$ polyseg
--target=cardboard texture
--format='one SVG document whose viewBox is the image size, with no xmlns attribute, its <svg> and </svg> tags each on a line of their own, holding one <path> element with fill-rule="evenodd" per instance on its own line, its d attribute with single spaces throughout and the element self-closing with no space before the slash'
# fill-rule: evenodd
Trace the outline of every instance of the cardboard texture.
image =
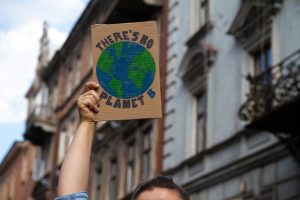
<svg viewBox="0 0 300 200">
<path fill-rule="evenodd" d="M 98 93 L 101 100 L 100 111 L 96 116 L 96 121 L 109 120 L 121 120 L 130 119 L 153 118 L 160 118 L 162 115 L 161 104 L 160 81 L 158 55 L 159 42 L 157 32 L 157 25 L 155 21 L 128 23 L 118 24 L 97 24 L 91 26 L 92 40 L 93 66 L 93 78 L 100 86 Z"/>
</svg>

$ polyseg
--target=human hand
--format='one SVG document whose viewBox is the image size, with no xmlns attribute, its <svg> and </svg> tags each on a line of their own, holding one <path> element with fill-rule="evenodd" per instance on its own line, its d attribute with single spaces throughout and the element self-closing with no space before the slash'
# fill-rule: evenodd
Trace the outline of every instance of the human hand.
<svg viewBox="0 0 300 200">
<path fill-rule="evenodd" d="M 98 90 L 99 86 L 97 83 L 91 81 L 91 82 L 86 83 L 83 94 L 80 96 L 79 97 L 77 101 L 77 105 L 79 112 L 80 118 L 80 122 L 95 122 L 95 114 L 99 112 L 100 103 L 100 99 L 99 96 L 96 91 Z"/>
</svg>

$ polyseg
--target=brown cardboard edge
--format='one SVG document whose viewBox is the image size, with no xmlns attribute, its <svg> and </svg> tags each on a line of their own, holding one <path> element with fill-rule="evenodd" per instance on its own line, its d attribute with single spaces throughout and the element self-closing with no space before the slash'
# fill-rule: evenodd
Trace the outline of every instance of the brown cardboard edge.
<svg viewBox="0 0 300 200">
<path fill-rule="evenodd" d="M 93 24 L 92 23 L 91 28 L 93 28 L 105 26 L 118 26 L 122 24 L 123 25 L 127 25 L 131 24 L 129 25 L 136 24 L 157 24 L 157 21 L 153 20 L 149 21 L 147 21 L 135 22 L 123 23 L 107 24 Z"/>
</svg>

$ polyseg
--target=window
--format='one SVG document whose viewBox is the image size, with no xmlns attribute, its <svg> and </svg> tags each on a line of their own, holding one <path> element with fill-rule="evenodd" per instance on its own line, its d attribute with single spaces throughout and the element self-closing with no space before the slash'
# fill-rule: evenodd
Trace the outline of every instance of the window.
<svg viewBox="0 0 300 200">
<path fill-rule="evenodd" d="M 9 198 L 7 199 L 11 200 L 15 199 L 16 191 L 16 182 L 15 178 L 16 180 L 16 176 L 15 174 L 11 176 L 10 179 L 9 195 Z"/>
<path fill-rule="evenodd" d="M 4 182 L 2 182 L 2 186 L 3 185 L 1 189 L 0 187 L 0 199 L 5 199 L 5 200 L 9 199 L 9 185 L 8 183 L 10 179 L 4 179 Z"/>
<path fill-rule="evenodd" d="M 42 100 L 41 104 L 43 105 L 47 105 L 48 101 L 49 92 L 49 88 L 44 84 L 42 84 L 42 89 L 41 87 L 42 93 Z"/>
<path fill-rule="evenodd" d="M 76 134 L 76 130 L 78 126 L 78 120 L 76 107 L 75 110 L 73 107 L 73 111 L 72 109 L 70 120 L 68 124 L 68 133 L 70 134 L 70 138 L 69 145 L 70 145 L 72 141 L 75 134 Z"/>
<path fill-rule="evenodd" d="M 47 104 L 44 105 L 48 108 L 47 111 L 48 111 L 47 114 L 47 120 L 50 118 L 51 114 L 54 114 L 50 111 L 53 107 L 53 91 L 54 93 L 53 88 L 50 87 L 49 90 L 49 95 Z"/>
<path fill-rule="evenodd" d="M 28 165 L 28 160 L 27 149 L 26 149 L 23 154 L 24 154 L 22 160 L 21 179 L 22 183 L 25 183 L 27 181 Z"/>
<path fill-rule="evenodd" d="M 34 110 L 34 100 L 31 96 L 28 100 L 28 113 L 26 114 L 30 115 Z"/>
<path fill-rule="evenodd" d="M 194 119 L 195 126 L 193 127 L 195 139 L 194 148 L 195 146 L 195 153 L 201 152 L 205 149 L 206 143 L 206 125 L 207 115 L 206 117 L 207 109 L 207 95 L 206 91 L 208 82 L 207 83 L 207 79 L 210 68 L 215 63 L 217 52 L 212 45 L 208 44 L 207 46 L 201 46 L 195 45 L 190 47 L 184 56 L 179 70 L 179 74 L 181 77 L 185 86 L 186 86 L 190 93 L 195 96 L 195 100 L 193 105 L 196 107 L 195 112 L 191 114 Z"/>
<path fill-rule="evenodd" d="M 200 0 L 200 7 L 199 11 L 200 15 L 200 28 L 207 24 L 209 20 L 209 4 L 208 0 Z"/>
<path fill-rule="evenodd" d="M 101 179 L 102 173 L 101 169 L 97 169 L 99 170 L 96 170 L 95 181 L 95 188 L 96 186 L 95 195 L 95 200 L 100 200 L 101 190 Z"/>
<path fill-rule="evenodd" d="M 254 66 L 254 74 L 253 85 L 250 86 L 252 87 L 254 94 L 255 94 L 259 96 L 260 100 L 256 99 L 258 101 L 264 101 L 265 104 L 263 109 L 266 111 L 272 109 L 272 100 L 266 91 L 270 91 L 272 84 L 273 75 L 272 74 L 272 50 L 270 46 L 271 45 L 269 45 L 259 48 L 259 50 L 254 53 L 253 52 Z M 262 105 L 262 102 L 260 102 L 260 105 Z M 263 107 L 259 107 L 260 110 Z M 257 106 L 259 106 L 258 103 Z"/>
<path fill-rule="evenodd" d="M 78 120 L 79 118 L 76 107 L 75 106 L 72 110 L 66 117 L 62 123 L 62 128 L 59 135 L 59 144 L 58 159 L 59 163 L 62 162 L 63 159 L 69 147 L 72 142 L 78 126 Z"/>
<path fill-rule="evenodd" d="M 271 69 L 272 63 L 272 51 L 270 45 L 267 45 L 267 46 L 261 49 L 253 54 L 254 60 L 254 75 L 257 76 L 260 74 L 265 72 Z M 270 72 L 270 77 L 268 77 L 268 81 L 270 81 L 272 77 Z"/>
<path fill-rule="evenodd" d="M 197 103 L 197 112 L 196 131 L 196 146 L 197 152 L 200 152 L 204 150 L 205 149 L 206 131 L 206 111 L 207 107 L 206 102 L 206 92 L 203 91 L 201 94 L 196 97 Z"/>
<path fill-rule="evenodd" d="M 47 86 L 43 84 L 42 85 L 42 86 L 40 90 L 41 90 L 42 95 L 40 104 L 37 105 L 38 108 L 39 106 L 39 113 L 37 113 L 39 118 L 42 120 L 47 120 L 47 117 L 49 114 L 47 106 L 49 94 L 49 90 Z"/>
<path fill-rule="evenodd" d="M 110 195 L 109 199 L 114 200 L 116 199 L 117 193 L 117 159 L 115 158 L 111 160 L 111 168 L 110 185 Z"/>
<path fill-rule="evenodd" d="M 142 178 L 143 180 L 147 179 L 150 175 L 151 163 L 151 138 L 152 126 L 150 126 L 144 131 L 143 136 L 143 145 L 142 166 Z"/>
<path fill-rule="evenodd" d="M 51 140 L 52 139 L 47 139 L 44 144 L 37 149 L 36 162 L 34 166 L 33 174 L 33 178 L 34 180 L 38 180 L 44 176 L 50 166 L 50 163 L 48 162 Z"/>
<path fill-rule="evenodd" d="M 59 144 L 58 158 L 58 162 L 60 163 L 62 162 L 67 150 L 70 143 L 70 135 L 67 131 L 66 127 L 64 127 L 60 133 Z"/>
<path fill-rule="evenodd" d="M 131 191 L 134 186 L 135 168 L 134 166 L 135 162 L 135 153 L 136 145 L 135 147 L 135 142 L 133 139 L 133 141 L 129 143 L 128 152 L 127 172 L 126 187 L 126 191 L 129 192 Z"/>
<path fill-rule="evenodd" d="M 56 83 L 53 90 L 53 95 L 52 108 L 55 109 L 58 105 L 58 94 L 59 94 L 58 90 L 58 86 Z"/>
<path fill-rule="evenodd" d="M 37 94 L 36 93 L 35 100 L 33 109 L 33 113 L 34 111 L 36 116 L 40 116 L 40 115 L 42 112 L 41 108 L 42 102 L 42 89 L 40 89 Z"/>
<path fill-rule="evenodd" d="M 205 47 L 200 45 L 193 45 L 195 46 L 189 48 L 187 52 L 185 54 L 182 60 L 182 63 L 179 69 L 179 75 L 182 79 L 184 84 L 190 92 L 194 95 L 196 95 L 200 93 L 204 90 L 206 89 L 207 81 L 207 76 L 211 67 L 214 65 L 216 59 L 217 53 L 217 52 L 214 48 L 214 47 L 209 44 Z"/>
<path fill-rule="evenodd" d="M 51 163 L 49 161 L 49 157 L 51 142 L 51 138 L 48 138 L 44 143 L 42 147 L 40 148 L 42 148 L 42 152 L 41 157 L 44 163 L 45 170 L 44 174 L 45 173 L 49 171 L 51 167 L 50 165 Z"/>
<path fill-rule="evenodd" d="M 75 74 L 76 72 L 75 79 L 75 83 L 76 87 L 80 82 L 81 74 L 81 64 L 82 66 L 81 59 L 81 55 L 79 54 L 77 55 L 76 64 L 76 70 Z"/>
<path fill-rule="evenodd" d="M 68 70 L 66 71 L 67 75 L 66 73 L 67 78 L 67 82 L 65 83 L 66 87 L 66 89 L 65 94 L 66 94 L 65 98 L 68 98 L 70 95 L 72 91 L 72 67 L 68 67 Z"/>
</svg>

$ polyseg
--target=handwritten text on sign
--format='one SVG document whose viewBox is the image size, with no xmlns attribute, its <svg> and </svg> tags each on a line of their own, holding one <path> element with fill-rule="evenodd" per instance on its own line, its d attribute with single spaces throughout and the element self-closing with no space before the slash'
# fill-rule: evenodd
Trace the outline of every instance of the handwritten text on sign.
<svg viewBox="0 0 300 200">
<path fill-rule="evenodd" d="M 99 83 L 102 89 L 99 94 L 101 100 L 104 101 L 107 109 L 111 108 L 111 112 L 118 112 L 124 115 L 130 115 L 129 118 L 143 118 L 160 116 L 161 112 L 160 98 L 158 59 L 158 47 L 156 39 L 157 35 L 153 34 L 154 26 L 152 26 L 152 32 L 147 31 L 147 27 L 139 26 L 143 23 L 130 23 L 122 26 L 122 24 L 116 25 L 102 25 L 98 32 L 93 33 L 99 37 L 93 37 L 93 48 L 94 62 L 96 65 L 94 68 L 94 76 Z M 139 115 L 135 112 L 132 117 L 129 112 L 133 109 L 144 112 Z M 156 105 L 158 113 L 151 112 Z M 105 26 L 108 30 L 104 35 Z M 122 113 L 122 110 L 128 111 Z M 149 22 L 144 25 L 148 26 Z"/>
</svg>

